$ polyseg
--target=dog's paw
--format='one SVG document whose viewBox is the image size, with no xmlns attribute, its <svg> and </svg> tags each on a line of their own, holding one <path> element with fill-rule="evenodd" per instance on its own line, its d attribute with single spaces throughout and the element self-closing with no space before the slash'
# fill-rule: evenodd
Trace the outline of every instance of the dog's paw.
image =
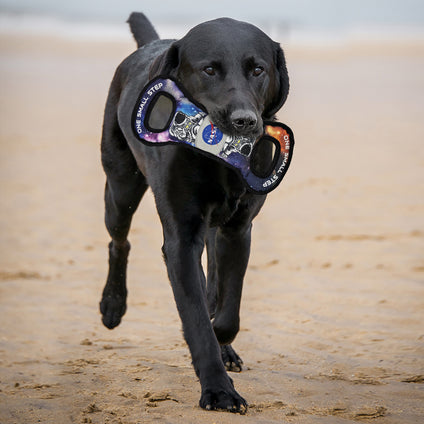
<svg viewBox="0 0 424 424">
<path fill-rule="evenodd" d="M 245 414 L 247 411 L 248 405 L 245 399 L 239 395 L 233 387 L 230 386 L 226 389 L 207 389 L 202 391 L 202 395 L 199 404 L 201 408 L 208 410 L 218 410 L 236 413 Z"/>
<path fill-rule="evenodd" d="M 242 370 L 242 366 L 243 362 L 242 360 L 232 347 L 231 345 L 222 345 L 221 348 L 221 353 L 223 362 L 225 367 L 227 371 L 237 372 L 241 372 Z"/>
<path fill-rule="evenodd" d="M 126 311 L 126 296 L 114 293 L 115 294 L 104 294 L 102 299 L 100 303 L 100 310 L 102 314 L 102 322 L 107 328 L 112 329 L 119 325 L 122 317 Z"/>
</svg>

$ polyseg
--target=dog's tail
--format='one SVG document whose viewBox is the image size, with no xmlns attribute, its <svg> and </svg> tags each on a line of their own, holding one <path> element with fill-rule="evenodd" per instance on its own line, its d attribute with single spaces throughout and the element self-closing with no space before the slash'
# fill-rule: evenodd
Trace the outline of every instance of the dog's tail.
<svg viewBox="0 0 424 424">
<path fill-rule="evenodd" d="M 129 24 L 130 28 L 138 47 L 140 47 L 153 41 L 159 39 L 159 36 L 151 23 L 143 13 L 137 12 L 132 12 L 127 21 Z"/>
</svg>

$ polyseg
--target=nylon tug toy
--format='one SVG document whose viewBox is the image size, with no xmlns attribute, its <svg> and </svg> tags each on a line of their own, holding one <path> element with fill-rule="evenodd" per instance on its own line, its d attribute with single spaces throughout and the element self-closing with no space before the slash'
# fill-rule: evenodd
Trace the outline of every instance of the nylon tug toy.
<svg viewBox="0 0 424 424">
<path fill-rule="evenodd" d="M 259 194 L 266 194 L 275 189 L 282 180 L 291 162 L 294 144 L 294 138 L 291 129 L 283 123 L 268 121 L 264 122 L 264 133 L 258 138 L 229 135 L 222 132 L 210 119 L 208 114 L 203 107 L 190 99 L 183 88 L 172 79 L 167 77 L 158 77 L 149 82 L 142 91 L 135 106 L 132 117 L 132 128 L 137 138 L 146 145 L 183 144 L 209 157 L 219 161 L 237 172 L 243 180 L 250 191 Z"/>
</svg>

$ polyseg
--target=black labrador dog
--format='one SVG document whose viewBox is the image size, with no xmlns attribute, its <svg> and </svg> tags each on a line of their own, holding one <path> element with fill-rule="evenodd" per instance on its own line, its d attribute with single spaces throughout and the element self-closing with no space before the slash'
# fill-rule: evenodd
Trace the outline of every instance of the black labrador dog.
<svg viewBox="0 0 424 424">
<path fill-rule="evenodd" d="M 193 365 L 201 384 L 200 407 L 207 409 L 221 409 L 244 413 L 248 404 L 237 392 L 225 369 L 241 370 L 241 360 L 230 345 L 239 331 L 239 312 L 243 281 L 249 259 L 252 222 L 264 203 L 267 196 L 249 193 L 236 172 L 211 159 L 183 146 L 167 145 L 158 147 L 146 146 L 136 138 L 131 128 L 131 115 L 139 94 L 148 81 L 158 75 L 170 76 L 181 82 L 194 99 L 205 107 L 216 125 L 226 134 L 260 135 L 263 131 L 263 119 L 271 120 L 287 98 L 289 85 L 284 54 L 279 45 L 253 25 L 227 18 L 218 19 L 198 25 L 180 40 L 160 40 L 154 28 L 142 13 L 132 13 L 128 21 L 139 48 L 119 65 L 112 81 L 105 109 L 101 148 L 103 165 L 107 178 L 105 193 L 105 223 L 112 240 L 109 246 L 109 271 L 100 306 L 104 325 L 111 329 L 118 326 L 126 310 L 126 268 L 130 245 L 127 239 L 132 218 L 146 189 L 151 187 L 163 229 L 163 254 L 185 337 L 191 353 Z M 201 258 L 205 245 L 207 249 L 207 279 L 202 269 Z"/>
</svg>

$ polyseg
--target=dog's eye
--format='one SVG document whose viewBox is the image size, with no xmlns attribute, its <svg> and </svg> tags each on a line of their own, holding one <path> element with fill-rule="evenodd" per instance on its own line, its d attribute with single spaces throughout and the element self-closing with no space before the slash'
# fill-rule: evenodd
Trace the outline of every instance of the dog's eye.
<svg viewBox="0 0 424 424">
<path fill-rule="evenodd" d="M 216 72 L 214 67 L 210 66 L 206 66 L 203 70 L 206 74 L 210 76 L 214 76 Z"/>
<path fill-rule="evenodd" d="M 256 66 L 253 70 L 252 74 L 256 77 L 262 74 L 264 70 L 264 68 L 260 66 Z"/>
</svg>

